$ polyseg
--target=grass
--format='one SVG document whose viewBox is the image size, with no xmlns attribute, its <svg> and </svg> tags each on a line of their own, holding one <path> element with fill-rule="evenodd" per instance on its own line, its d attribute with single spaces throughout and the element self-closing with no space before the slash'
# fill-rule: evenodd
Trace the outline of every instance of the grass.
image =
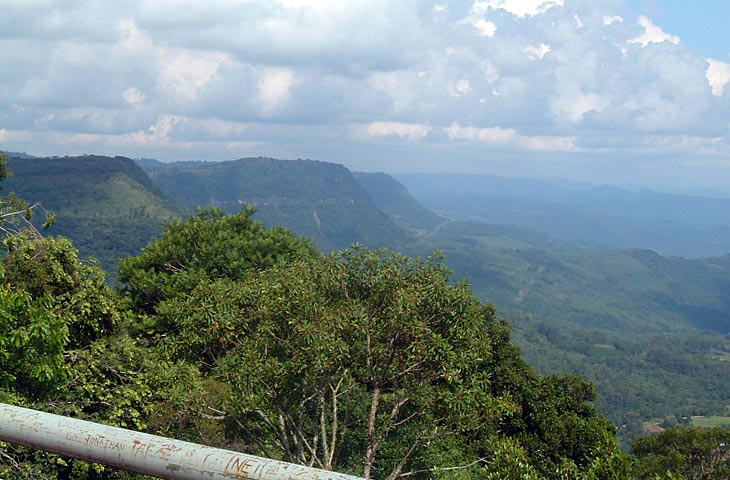
<svg viewBox="0 0 730 480">
<path fill-rule="evenodd" d="M 730 426 L 730 417 L 726 416 L 711 416 L 707 417 L 701 416 L 692 416 L 692 425 L 704 428 L 712 428 L 717 427 Z"/>
</svg>

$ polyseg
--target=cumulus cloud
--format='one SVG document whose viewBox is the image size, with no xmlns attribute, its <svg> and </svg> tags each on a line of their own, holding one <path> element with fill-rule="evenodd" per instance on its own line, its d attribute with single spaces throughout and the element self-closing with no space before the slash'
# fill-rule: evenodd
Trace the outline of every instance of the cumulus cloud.
<svg viewBox="0 0 730 480">
<path fill-rule="evenodd" d="M 480 9 L 486 9 L 488 8 L 504 10 L 512 14 L 520 17 L 533 16 L 541 14 L 554 7 L 560 7 L 564 6 L 564 0 L 485 0 L 487 1 L 475 2 L 475 6 L 478 4 Z"/>
<path fill-rule="evenodd" d="M 374 122 L 367 125 L 366 134 L 372 137 L 382 137 L 395 136 L 406 139 L 410 142 L 421 140 L 426 137 L 432 128 L 426 125 L 384 121 L 386 122 Z"/>
<path fill-rule="evenodd" d="M 667 34 L 659 27 L 654 24 L 651 20 L 644 16 L 639 16 L 637 23 L 644 28 L 644 33 L 636 37 L 629 40 L 630 43 L 636 43 L 645 47 L 651 43 L 656 43 L 669 42 L 675 44 L 675 45 L 680 43 L 680 39 L 678 36 Z"/>
<path fill-rule="evenodd" d="M 123 99 L 130 105 L 136 105 L 140 104 L 144 101 L 145 97 L 138 88 L 130 87 L 123 91 L 122 94 Z"/>
<path fill-rule="evenodd" d="M 520 134 L 516 129 L 511 128 L 495 127 L 479 128 L 470 126 L 465 127 L 455 123 L 445 130 L 449 138 L 456 140 L 464 140 L 505 147 L 514 147 L 520 150 L 536 152 L 573 152 L 578 150 L 575 137 L 543 136 L 532 136 Z"/>
<path fill-rule="evenodd" d="M 461 79 L 449 85 L 449 92 L 452 96 L 459 97 L 467 95 L 471 92 L 471 87 L 469 81 L 466 79 Z"/>
<path fill-rule="evenodd" d="M 162 89 L 171 91 L 175 94 L 187 99 L 196 99 L 201 89 L 205 87 L 211 79 L 215 77 L 220 67 L 229 62 L 228 55 L 217 52 L 205 52 L 171 51 L 165 49 L 160 53 L 164 56 L 160 62 L 159 82 Z"/>
<path fill-rule="evenodd" d="M 243 153 L 315 158 L 347 162 L 345 156 L 364 158 L 377 146 L 377 155 L 396 170 L 402 151 L 386 147 L 418 149 L 419 157 L 440 156 L 452 146 L 466 157 L 485 159 L 490 151 L 517 152 L 526 159 L 549 153 L 612 154 L 677 151 L 730 158 L 727 120 L 730 108 L 725 89 L 730 80 L 730 63 L 704 58 L 686 48 L 673 32 L 665 32 L 648 17 L 638 15 L 624 0 L 476 0 L 426 1 L 356 0 L 340 2 L 309 0 L 211 0 L 203 3 L 190 0 L 108 2 L 82 0 L 61 6 L 40 2 L 11 2 L 0 35 L 0 119 L 2 148 L 33 151 L 35 143 L 51 154 L 54 145 L 63 145 L 66 153 L 85 153 L 94 148 L 108 153 L 177 158 L 229 158 L 236 147 Z"/>
<path fill-rule="evenodd" d="M 730 81 L 730 63 L 728 63 L 712 59 L 707 59 L 708 65 L 706 72 L 706 77 L 711 87 L 713 95 L 718 96 L 723 96 L 724 88 Z"/>
<path fill-rule="evenodd" d="M 290 90 L 295 84 L 294 72 L 286 68 L 265 68 L 262 73 L 258 83 L 258 97 L 265 111 L 271 111 L 288 101 L 290 97 Z"/>
<path fill-rule="evenodd" d="M 543 43 L 537 46 L 529 45 L 523 48 L 523 52 L 527 55 L 527 57 L 533 60 L 539 59 L 543 59 L 546 54 L 550 52 L 550 46 Z"/>
</svg>

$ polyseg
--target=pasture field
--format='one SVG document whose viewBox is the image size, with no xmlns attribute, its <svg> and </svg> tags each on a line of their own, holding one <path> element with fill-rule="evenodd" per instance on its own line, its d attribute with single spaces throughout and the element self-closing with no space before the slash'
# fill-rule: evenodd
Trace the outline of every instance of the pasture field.
<svg viewBox="0 0 730 480">
<path fill-rule="evenodd" d="M 701 416 L 692 416 L 692 425 L 701 427 L 706 428 L 712 428 L 717 427 L 730 426 L 730 416 L 711 416 L 707 417 Z"/>
</svg>

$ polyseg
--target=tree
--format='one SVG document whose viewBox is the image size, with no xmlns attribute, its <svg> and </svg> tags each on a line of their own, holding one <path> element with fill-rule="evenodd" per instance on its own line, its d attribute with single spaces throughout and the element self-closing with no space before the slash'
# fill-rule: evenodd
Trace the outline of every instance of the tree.
<svg viewBox="0 0 730 480">
<path fill-rule="evenodd" d="M 730 478 L 730 429 L 718 428 L 707 430 L 696 427 L 677 426 L 666 430 L 656 435 L 637 439 L 633 445 L 633 452 L 636 457 L 636 473 L 639 478 L 646 478 L 662 475 L 668 472 L 672 472 L 687 480 L 717 480 Z"/>
<path fill-rule="evenodd" d="M 121 261 L 119 268 L 121 282 L 126 284 L 125 291 L 138 311 L 151 314 L 159 303 L 190 291 L 203 281 L 217 278 L 240 279 L 250 270 L 260 270 L 271 266 L 281 261 L 313 256 L 317 253 L 310 241 L 297 237 L 283 227 L 266 229 L 261 222 L 251 219 L 254 212 L 253 207 L 244 207 L 240 213 L 227 215 L 220 209 L 212 208 L 198 209 L 194 217 L 170 221 L 161 238 L 150 243 L 139 256 L 129 257 Z"/>
<path fill-rule="evenodd" d="M 423 477 L 480 471 L 496 458 L 495 447 L 506 443 L 500 431 L 512 426 L 530 461 L 551 455 L 584 466 L 598 453 L 599 438 L 583 436 L 585 450 L 565 448 L 558 440 L 546 444 L 538 456 L 537 440 L 521 437 L 549 424 L 533 425 L 534 417 L 522 412 L 522 400 L 542 388 L 532 401 L 537 408 L 560 417 L 576 412 L 574 425 L 611 433 L 605 421 L 583 404 L 592 397 L 578 394 L 578 388 L 563 388 L 562 404 L 546 409 L 554 392 L 520 359 L 519 352 L 509 341 L 509 326 L 497 319 L 493 307 L 477 301 L 466 284 L 453 284 L 439 257 L 419 261 L 386 251 L 371 251 L 358 247 L 323 258 L 313 258 L 280 264 L 263 271 L 253 271 L 239 280 L 218 279 L 200 283 L 193 291 L 157 308 L 163 324 L 175 324 L 162 346 L 172 358 L 195 362 L 210 378 L 229 386 L 221 418 L 253 445 L 252 452 L 327 469 L 336 469 L 374 478 Z"/>
<path fill-rule="evenodd" d="M 25 292 L 32 300 L 45 302 L 54 315 L 64 319 L 68 332 L 67 344 L 64 348 L 72 349 L 86 346 L 96 339 L 114 332 L 119 322 L 119 313 L 117 307 L 117 301 L 112 291 L 105 283 L 106 273 L 93 261 L 84 261 L 79 259 L 77 251 L 70 240 L 62 237 L 44 237 L 38 238 L 31 232 L 26 231 L 8 238 L 2 243 L 6 253 L 0 262 L 4 270 L 4 280 L 7 288 L 15 292 Z"/>
<path fill-rule="evenodd" d="M 64 367 L 66 363 L 64 353 L 69 340 L 69 335 L 67 321 L 52 310 L 50 298 L 44 297 L 34 299 L 27 291 L 13 289 L 5 282 L 0 288 L 0 365 L 0 393 L 5 395 L 20 394 L 40 394 L 61 381 L 65 374 Z"/>
<path fill-rule="evenodd" d="M 494 354 L 486 325 L 495 321 L 493 309 L 477 301 L 465 285 L 449 285 L 447 271 L 437 259 L 417 262 L 396 254 L 355 249 L 331 257 L 282 264 L 262 272 L 252 273 L 239 282 L 221 280 L 202 284 L 179 302 L 168 302 L 159 314 L 177 325 L 177 335 L 171 335 L 166 345 L 174 357 L 196 362 L 216 378 L 230 385 L 232 395 L 227 403 L 231 420 L 266 454 L 327 469 L 340 468 L 370 477 L 395 478 L 426 457 L 423 453 L 465 430 L 492 429 L 500 417 L 515 406 L 506 398 L 491 396 L 487 359 Z"/>
<path fill-rule="evenodd" d="M 46 216 L 42 224 L 43 229 L 51 226 L 55 220 L 55 215 L 51 212 L 47 211 L 40 203 L 31 204 L 17 197 L 12 193 L 0 199 L 0 232 L 7 237 L 11 237 L 22 232 L 32 234 L 35 238 L 40 238 L 40 233 L 32 219 L 34 212 L 40 211 Z M 12 173 L 7 167 L 9 159 L 6 153 L 0 150 L 0 183 Z"/>
</svg>

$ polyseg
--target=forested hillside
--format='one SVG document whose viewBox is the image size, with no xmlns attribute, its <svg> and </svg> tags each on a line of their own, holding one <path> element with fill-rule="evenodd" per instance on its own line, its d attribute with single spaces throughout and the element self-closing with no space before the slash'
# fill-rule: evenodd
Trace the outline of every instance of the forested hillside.
<svg viewBox="0 0 730 480">
<path fill-rule="evenodd" d="M 374 205 L 387 214 L 397 223 L 421 235 L 427 234 L 446 221 L 446 219 L 437 215 L 422 205 L 413 198 L 404 186 L 389 175 L 382 173 L 353 172 L 354 179 L 365 189 Z"/>
<path fill-rule="evenodd" d="M 442 227 L 432 239 L 442 250 L 456 277 L 468 279 L 477 296 L 494 302 L 515 327 L 516 342 L 522 347 L 525 357 L 542 372 L 577 372 L 595 382 L 599 392 L 598 405 L 619 425 L 633 424 L 625 434 L 632 436 L 641 431 L 640 421 L 669 416 L 726 415 L 730 378 L 725 374 L 730 353 L 730 257 L 702 260 L 663 257 L 650 250 L 600 252 L 562 248 L 533 233 L 512 228 L 489 225 L 452 223 Z"/>
<path fill-rule="evenodd" d="M 268 225 L 285 225 L 297 232 L 312 238 L 319 247 L 326 251 L 345 248 L 355 243 L 373 247 L 386 246 L 398 249 L 411 242 L 409 235 L 386 215 L 374 206 L 364 189 L 357 184 L 350 171 L 341 165 L 307 160 L 287 161 L 264 158 L 249 158 L 229 162 L 168 164 L 143 163 L 151 179 L 163 191 L 189 210 L 199 206 L 218 206 L 230 213 L 239 211 L 243 205 L 250 204 L 256 206 L 256 217 Z"/>
<path fill-rule="evenodd" d="M 694 260 L 662 256 L 651 250 L 601 251 L 581 249 L 532 230 L 509 225 L 446 221 L 424 235 L 422 243 L 413 245 L 411 253 L 423 255 L 436 248 L 444 252 L 446 262 L 455 272 L 455 278 L 467 280 L 479 298 L 497 305 L 499 313 L 515 326 L 515 342 L 521 346 L 526 359 L 542 373 L 580 373 L 594 382 L 599 392 L 597 404 L 618 426 L 625 446 L 638 435 L 645 435 L 643 422 L 665 423 L 666 418 L 688 420 L 693 415 L 724 415 L 728 413 L 730 378 L 725 374 L 730 353 L 730 342 L 726 336 L 730 328 L 730 257 Z M 532 181 L 522 195 L 561 195 L 562 189 L 549 182 Z M 494 190 L 506 195 L 520 185 L 508 181 L 504 186 L 494 185 Z M 480 188 L 479 177 L 463 179 L 465 190 Z M 382 198 L 399 198 L 391 194 Z"/>
<path fill-rule="evenodd" d="M 48 411 L 265 456 L 375 478 L 564 478 L 596 478 L 633 468 L 629 459 L 617 448 L 613 426 L 593 407 L 594 389 L 578 377 L 539 376 L 522 359 L 509 340 L 509 326 L 495 316 L 494 308 L 477 300 L 465 284 L 453 284 L 440 258 L 414 260 L 396 253 L 353 248 L 327 255 L 282 227 L 266 228 L 247 210 L 229 215 L 218 209 L 205 209 L 188 219 L 170 221 L 161 237 L 119 265 L 124 288 L 116 293 L 104 284 L 104 272 L 80 259 L 69 240 L 22 231 L 5 238 L 0 263 L 0 324 L 6 334 L 0 338 L 0 400 Z M 0 444 L 0 474 L 5 478 L 135 478 L 108 468 L 8 444 Z"/>
<path fill-rule="evenodd" d="M 636 444 L 637 457 L 629 457 L 617 448 L 614 427 L 594 409 L 594 387 L 577 376 L 541 376 L 525 363 L 509 338 L 510 328 L 463 283 L 453 283 L 439 257 L 416 260 L 391 252 L 353 248 L 327 255 L 280 226 L 269 230 L 252 218 L 250 209 L 233 215 L 209 208 L 188 219 L 170 221 L 162 236 L 119 266 L 124 289 L 116 293 L 103 283 L 104 272 L 80 259 L 69 241 L 22 231 L 5 238 L 0 266 L 0 323 L 6 335 L 0 338 L 0 401 L 231 449 L 374 478 L 598 479 L 667 478 L 703 472 L 704 478 L 724 478 L 723 455 L 715 446 L 730 436 L 725 430 L 674 429 L 655 439 Z M 0 444 L 0 474 L 5 478 L 137 478 L 134 474 L 9 444 Z M 3 209 L 4 223 L 14 218 Z"/>
<path fill-rule="evenodd" d="M 49 233 L 66 236 L 73 239 L 75 245 L 84 257 L 93 256 L 100 260 L 105 269 L 113 272 L 120 257 L 137 253 L 142 246 L 161 233 L 164 221 L 184 215 L 185 211 L 153 185 L 147 175 L 130 159 L 122 157 L 105 157 L 89 155 L 78 157 L 56 157 L 52 158 L 10 157 L 8 167 L 12 173 L 5 181 L 4 192 L 15 192 L 17 196 L 32 202 L 39 202 L 47 209 L 56 213 L 56 220 Z"/>
<path fill-rule="evenodd" d="M 287 162 L 262 158 L 217 164 L 197 162 L 170 165 L 152 161 L 141 161 L 160 184 L 180 178 L 183 186 L 168 186 L 184 199 L 184 191 L 198 200 L 184 200 L 189 207 L 200 201 L 227 207 L 232 213 L 241 211 L 243 201 L 257 201 L 255 218 L 290 227 L 299 234 L 317 231 L 316 243 L 333 247 L 350 240 L 375 247 L 389 245 L 409 255 L 427 257 L 438 249 L 445 254 L 444 263 L 454 270 L 453 279 L 468 281 L 478 299 L 497 305 L 497 314 L 515 326 L 515 342 L 522 347 L 526 359 L 542 373 L 580 373 L 597 385 L 599 409 L 618 425 L 624 426 L 623 438 L 629 439 L 643 432 L 642 421 L 705 415 L 726 415 L 730 380 L 724 373 L 730 353 L 727 337 L 730 306 L 730 260 L 726 257 L 699 261 L 665 257 L 648 250 L 596 251 L 575 248 L 543 233 L 515 226 L 478 223 L 461 223 L 436 216 L 416 202 L 399 182 L 384 174 L 356 174 L 354 178 L 341 166 L 309 161 Z M 11 160 L 20 169 L 7 183 L 25 197 L 40 198 L 59 214 L 56 224 L 45 234 L 64 233 L 82 246 L 82 256 L 101 256 L 112 270 L 122 256 L 138 254 L 143 243 L 161 230 L 161 219 L 189 215 L 166 198 L 129 159 L 100 157 Z M 553 184 L 534 184 L 535 191 L 557 195 L 561 190 Z M 314 211 L 321 222 L 316 226 Z"/>
</svg>

